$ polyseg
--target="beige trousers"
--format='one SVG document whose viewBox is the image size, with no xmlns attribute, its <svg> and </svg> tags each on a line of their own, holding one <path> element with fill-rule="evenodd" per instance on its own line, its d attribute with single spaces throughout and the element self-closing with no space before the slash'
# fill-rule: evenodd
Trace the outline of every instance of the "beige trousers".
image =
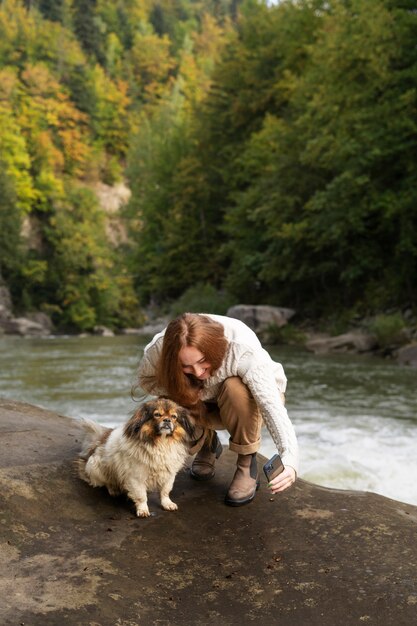
<svg viewBox="0 0 417 626">
<path fill-rule="evenodd" d="M 262 417 L 254 399 L 248 388 L 242 381 L 240 377 L 230 377 L 224 381 L 217 402 L 205 402 L 207 411 L 200 424 L 204 431 L 190 450 L 190 454 L 196 454 L 202 447 L 207 435 L 214 430 L 226 430 L 230 433 L 229 449 L 239 454 L 251 454 L 259 450 L 261 438 Z"/>
</svg>

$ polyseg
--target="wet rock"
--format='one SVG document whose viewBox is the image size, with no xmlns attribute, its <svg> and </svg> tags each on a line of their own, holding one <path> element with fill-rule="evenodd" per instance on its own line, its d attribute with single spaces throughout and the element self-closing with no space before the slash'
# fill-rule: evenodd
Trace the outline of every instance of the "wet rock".
<svg viewBox="0 0 417 626">
<path fill-rule="evenodd" d="M 316 337 L 308 340 L 305 345 L 308 350 L 318 354 L 324 354 L 332 352 L 356 352 L 360 353 L 372 351 L 377 345 L 376 339 L 370 334 L 358 331 L 354 331 L 333 337 Z"/>
<path fill-rule="evenodd" d="M 152 337 L 156 334 L 162 331 L 166 327 L 170 320 L 166 317 L 158 318 L 154 320 L 150 321 L 141 327 L 135 328 L 126 328 L 121 330 L 119 334 L 147 336 Z"/>
<path fill-rule="evenodd" d="M 25 317 L 20 317 L 16 318 L 12 318 L 7 320 L 3 320 L 1 323 L 3 329 L 6 334 L 14 334 L 24 336 L 46 336 L 50 334 L 50 331 L 42 324 Z"/>
<path fill-rule="evenodd" d="M 105 337 L 112 337 L 114 336 L 114 332 L 110 329 L 105 326 L 100 325 L 96 325 L 93 330 L 93 334 Z"/>
<path fill-rule="evenodd" d="M 48 333 L 52 333 L 55 328 L 50 316 L 43 312 L 38 311 L 36 312 L 32 312 L 25 315 L 25 317 L 31 321 L 36 323 L 42 326 Z"/>
<path fill-rule="evenodd" d="M 226 507 L 222 501 L 234 471 L 235 455 L 227 450 L 219 460 L 215 478 L 207 483 L 192 482 L 186 470 L 177 476 L 172 495 L 179 506 L 178 512 L 161 511 L 156 495 L 150 495 L 151 518 L 137 519 L 127 498 L 111 498 L 104 489 L 93 489 L 77 478 L 72 463 L 80 448 L 80 430 L 78 421 L 29 405 L 5 399 L 0 401 L 0 588 L 1 592 L 0 623 L 4 625 L 28 624 L 35 626 L 95 624 L 131 626 L 161 624 L 235 625 L 270 624 L 322 626 L 353 626 L 361 623 L 409 625 L 415 623 L 417 588 L 415 573 L 417 562 L 417 508 L 370 493 L 326 489 L 301 480 L 280 496 L 270 496 L 264 477 L 254 502 L 242 508 Z"/>
<path fill-rule="evenodd" d="M 404 365 L 409 365 L 417 368 L 417 342 L 415 342 L 404 346 L 398 349 L 396 353 L 396 357 L 399 364 Z"/>
<path fill-rule="evenodd" d="M 53 329 L 53 325 L 49 316 L 42 312 L 35 312 L 27 313 L 23 316 L 17 318 L 13 316 L 13 309 L 11 297 L 9 289 L 0 276 L 0 333 L 13 334 L 24 336 L 29 335 L 42 336 L 50 334 Z"/>
<path fill-rule="evenodd" d="M 287 324 L 288 320 L 295 315 L 295 311 L 289 308 L 277 307 L 266 305 L 236 305 L 228 309 L 227 314 L 228 316 L 242 321 L 257 333 L 264 331 L 270 326 L 275 326 L 279 328 Z"/>
</svg>

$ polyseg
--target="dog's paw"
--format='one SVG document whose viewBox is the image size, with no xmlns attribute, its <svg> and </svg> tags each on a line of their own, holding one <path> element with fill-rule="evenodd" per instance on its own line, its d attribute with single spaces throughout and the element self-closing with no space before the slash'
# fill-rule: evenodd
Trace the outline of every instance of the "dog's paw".
<svg viewBox="0 0 417 626">
<path fill-rule="evenodd" d="M 169 511 L 173 511 L 178 510 L 178 505 L 169 499 L 162 502 L 161 503 L 163 509 Z"/>
<path fill-rule="evenodd" d="M 143 518 L 149 517 L 151 514 L 148 508 L 149 507 L 143 507 L 139 508 L 139 506 L 136 511 L 138 517 Z"/>
</svg>

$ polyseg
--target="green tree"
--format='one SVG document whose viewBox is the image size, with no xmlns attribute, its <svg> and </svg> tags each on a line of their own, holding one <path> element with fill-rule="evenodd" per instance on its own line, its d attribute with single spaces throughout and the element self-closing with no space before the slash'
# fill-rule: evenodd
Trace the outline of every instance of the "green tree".
<svg viewBox="0 0 417 626">
<path fill-rule="evenodd" d="M 64 21 L 67 2 L 67 0 L 39 0 L 37 4 L 39 10 L 45 18 L 45 19 L 53 21 L 62 22 Z"/>
<path fill-rule="evenodd" d="M 16 209 L 16 196 L 12 182 L 6 172 L 7 165 L 0 161 L 0 276 L 10 283 L 15 279 L 22 261 L 22 245 L 20 233 L 22 226 L 22 215 L 20 211 Z"/>
<path fill-rule="evenodd" d="M 115 35 L 121 43 L 122 47 L 126 51 L 132 48 L 135 32 L 142 30 L 144 25 L 148 22 L 149 15 L 151 10 L 152 0 L 119 0 L 117 3 L 112 0 L 97 0 L 97 14 L 106 25 L 106 32 Z"/>
<path fill-rule="evenodd" d="M 259 135 L 249 144 L 245 159 L 249 163 L 258 144 L 272 145 L 269 155 L 260 159 L 249 188 L 238 200 L 249 219 L 264 227 L 264 250 L 257 272 L 258 279 L 267 285 L 267 290 L 294 302 L 299 292 L 316 312 L 331 307 L 360 306 L 373 308 L 413 301 L 415 292 L 416 252 L 415 169 L 415 161 L 411 147 L 415 141 L 415 96 L 416 60 L 409 47 L 416 30 L 415 15 L 401 10 L 392 10 L 387 2 L 356 0 L 350 3 L 334 2 L 328 14 L 323 14 L 316 42 L 310 49 L 310 60 L 297 81 L 291 97 L 289 118 L 267 120 Z"/>
<path fill-rule="evenodd" d="M 218 240 L 224 267 L 229 266 L 226 284 L 238 297 L 246 298 L 248 291 L 255 300 L 276 300 L 270 279 L 261 275 L 265 257 L 266 238 L 268 229 L 259 207 L 273 198 L 277 193 L 276 182 L 267 178 L 275 159 L 282 155 L 282 161 L 290 163 L 291 142 L 280 150 L 274 146 L 275 129 L 291 127 L 292 99 L 298 80 L 305 68 L 321 17 L 322 2 L 285 2 L 274 8 L 250 2 L 245 5 L 236 35 L 231 33 L 224 53 L 213 74 L 213 84 L 199 114 L 201 157 L 207 175 L 210 203 L 217 213 L 216 222 L 221 225 Z M 296 167 L 294 173 L 296 180 L 300 174 Z M 274 207 L 280 213 L 283 207 Z M 298 192 L 296 188 L 294 202 Z"/>
<path fill-rule="evenodd" d="M 269 8 L 250 4 L 215 73 L 215 82 L 202 110 L 201 159 L 206 165 L 207 195 L 217 208 L 219 222 L 223 221 L 228 240 L 222 249 L 230 263 L 226 286 L 242 298 L 249 290 L 258 300 L 291 304 L 318 314 L 332 307 L 379 307 L 415 301 L 416 259 L 415 158 L 411 149 L 415 142 L 415 111 L 416 57 L 412 41 L 416 33 L 416 16 L 401 3 L 382 0 L 322 3 L 297 1 Z"/>
<path fill-rule="evenodd" d="M 28 145 L 23 134 L 22 129 L 18 122 L 10 105 L 6 102 L 0 102 L 0 159 L 3 165 L 5 174 L 9 179 L 14 191 L 16 202 L 16 210 L 22 212 L 29 212 L 34 202 L 37 198 L 37 194 L 30 171 L 31 161 L 28 149 Z M 0 71 L 0 85 L 2 84 L 1 79 L 5 79 L 0 90 L 5 88 L 7 79 L 11 77 L 13 85 L 13 74 L 8 74 Z"/>
<path fill-rule="evenodd" d="M 153 104 L 170 91 L 172 84 L 171 79 L 176 62 L 170 51 L 171 42 L 167 36 L 159 37 L 149 27 L 143 32 L 135 33 L 132 47 L 127 56 L 130 90 L 133 96 L 137 100 Z"/>
<path fill-rule="evenodd" d="M 118 267 L 115 250 L 110 250 L 105 231 L 105 216 L 103 210 L 98 206 L 96 197 L 89 189 L 73 186 L 67 189 L 66 201 L 56 207 L 49 220 L 46 232 L 49 255 L 48 272 L 45 283 L 45 291 L 39 290 L 39 306 L 54 305 L 60 324 L 85 330 L 91 329 L 95 324 L 103 324 L 111 326 L 136 323 L 137 303 L 127 271 Z"/>
<path fill-rule="evenodd" d="M 203 20 L 202 29 L 193 41 L 187 38 L 180 56 L 179 71 L 171 95 L 165 95 L 160 103 L 144 110 L 139 122 L 139 129 L 129 156 L 128 174 L 132 190 L 132 198 L 128 208 L 136 245 L 133 257 L 133 265 L 136 269 L 136 281 L 141 298 L 161 301 L 174 298 L 197 281 L 210 281 L 215 286 L 219 286 L 222 273 L 222 267 L 217 250 L 219 243 L 219 231 L 218 214 L 211 206 L 205 168 L 199 156 L 199 146 L 196 136 L 198 130 L 195 118 L 195 111 L 210 88 L 210 73 L 212 66 L 206 62 L 211 49 L 218 56 L 224 40 L 223 30 L 217 28 L 208 20 Z"/>
<path fill-rule="evenodd" d="M 97 13 L 97 0 L 73 0 L 73 20 L 74 30 L 78 39 L 87 55 L 92 57 L 102 64 L 105 62 L 104 45 L 105 34 L 107 29 L 105 23 Z"/>
<path fill-rule="evenodd" d="M 177 110 L 182 104 L 170 102 L 160 107 L 151 119 L 143 116 L 128 161 L 128 175 L 132 192 L 132 197 L 127 210 L 131 225 L 131 230 L 137 243 L 134 252 L 133 263 L 137 270 L 136 282 L 141 296 L 145 298 L 155 296 L 160 298 L 169 295 L 175 285 L 176 279 L 172 277 L 170 286 L 163 286 L 167 276 L 161 271 L 167 260 L 167 242 L 166 233 L 171 227 L 172 193 L 173 178 L 176 167 L 184 157 L 187 151 L 184 133 L 185 129 Z"/>
</svg>

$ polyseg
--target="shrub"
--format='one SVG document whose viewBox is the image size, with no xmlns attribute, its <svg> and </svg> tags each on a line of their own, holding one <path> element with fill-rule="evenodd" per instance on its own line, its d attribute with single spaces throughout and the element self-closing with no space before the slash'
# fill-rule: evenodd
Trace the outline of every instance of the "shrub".
<svg viewBox="0 0 417 626">
<path fill-rule="evenodd" d="M 187 289 L 171 306 L 170 314 L 175 317 L 185 312 L 204 313 L 208 313 L 224 315 L 231 306 L 236 303 L 233 297 L 226 292 L 218 290 L 209 283 L 199 283 Z"/>
<path fill-rule="evenodd" d="M 279 327 L 274 324 L 270 324 L 262 334 L 262 341 L 267 344 L 271 345 L 284 344 L 300 345 L 305 343 L 306 339 L 306 335 L 299 329 L 293 326 L 288 324 L 282 327 Z"/>
<path fill-rule="evenodd" d="M 405 324 L 403 319 L 400 313 L 388 314 L 381 314 L 375 317 L 369 324 L 369 329 L 375 336 L 380 347 L 382 348 L 386 348 L 390 346 L 402 344 L 406 341 Z"/>
</svg>

